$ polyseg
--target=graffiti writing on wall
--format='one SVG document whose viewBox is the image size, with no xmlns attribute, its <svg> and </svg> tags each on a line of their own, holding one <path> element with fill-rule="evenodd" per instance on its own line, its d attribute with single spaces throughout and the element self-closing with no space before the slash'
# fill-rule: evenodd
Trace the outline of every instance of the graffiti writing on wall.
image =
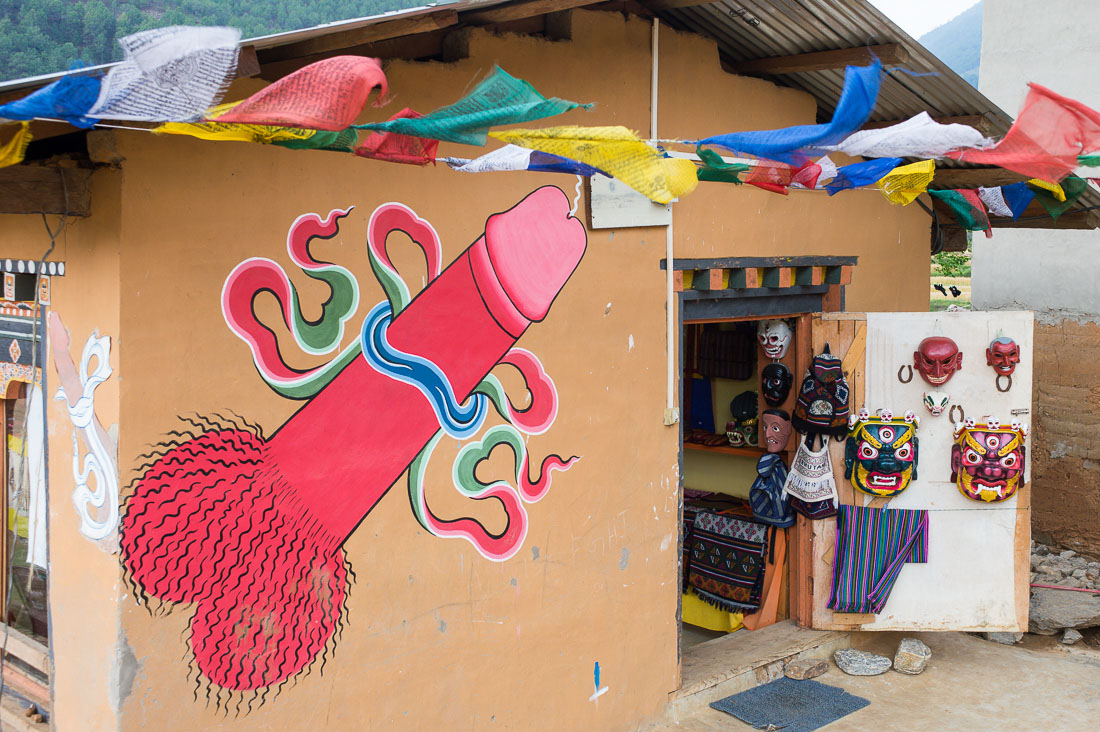
<svg viewBox="0 0 1100 732">
<path fill-rule="evenodd" d="M 229 328 L 248 344 L 260 375 L 278 395 L 304 401 L 300 409 L 270 436 L 239 418 L 196 418 L 143 458 L 123 515 L 121 537 L 124 562 L 138 597 L 161 604 L 194 603 L 188 639 L 198 673 L 222 691 L 259 691 L 258 700 L 327 655 L 342 626 L 348 592 L 354 578 L 341 546 L 407 469 L 411 505 L 417 521 L 434 536 L 464 538 L 489 560 L 503 561 L 520 550 L 528 529 L 527 505 L 540 500 L 550 488 L 552 471 L 566 470 L 577 459 L 548 455 L 534 471 L 524 436 L 546 432 L 554 422 L 558 403 L 555 385 L 534 353 L 514 345 L 530 325 L 543 319 L 586 251 L 586 233 L 560 189 L 545 186 L 487 221 L 483 234 L 444 269 L 439 237 L 433 227 L 401 203 L 388 203 L 375 210 L 368 224 L 368 261 L 387 299 L 368 310 L 356 339 L 341 348 L 346 325 L 359 306 L 359 288 L 350 271 L 311 256 L 310 240 L 332 238 L 351 209 L 299 216 L 287 234 L 288 255 L 306 276 L 324 282 L 331 292 L 316 322 L 302 316 L 297 290 L 278 263 L 255 257 L 236 266 L 223 285 L 222 310 Z M 454 488 L 471 499 L 497 498 L 507 514 L 506 528 L 494 534 L 473 517 L 443 518 L 432 511 L 425 497 L 426 467 L 443 434 L 468 441 L 451 468 Z M 253 305 L 258 294 L 267 292 L 278 298 L 284 326 L 303 352 L 330 359 L 323 365 L 302 371 L 286 364 L 274 331 L 260 321 Z M 414 297 L 387 255 L 387 237 L 400 230 L 422 250 L 428 269 L 427 285 Z M 474 469 L 499 445 L 514 453 L 514 481 L 481 482 Z M 527 407 L 517 408 L 492 370 L 499 365 L 519 371 L 531 396 Z M 504 419 L 476 440 L 492 408 Z"/>
<path fill-rule="evenodd" d="M 93 332 L 84 344 L 78 368 L 69 354 L 70 341 L 68 332 L 58 314 L 52 311 L 49 316 L 49 334 L 54 362 L 61 384 L 54 398 L 64 402 L 73 426 L 73 473 L 75 484 L 72 500 L 80 520 L 80 532 L 93 541 L 107 540 L 116 530 L 119 517 L 119 487 L 115 444 L 96 416 L 94 399 L 96 389 L 112 375 L 110 363 L 110 337 Z M 78 434 L 88 449 L 82 460 Z M 104 546 L 113 548 L 113 542 Z M 96 366 L 90 371 L 93 360 Z"/>
</svg>

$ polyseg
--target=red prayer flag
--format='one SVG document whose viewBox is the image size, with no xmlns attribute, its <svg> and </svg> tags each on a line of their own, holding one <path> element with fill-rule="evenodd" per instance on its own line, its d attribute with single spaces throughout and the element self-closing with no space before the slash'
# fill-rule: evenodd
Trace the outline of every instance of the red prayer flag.
<svg viewBox="0 0 1100 732">
<path fill-rule="evenodd" d="M 388 92 L 387 81 L 377 59 L 358 56 L 337 56 L 310 64 L 277 81 L 235 106 L 228 112 L 218 117 L 216 122 L 280 126 L 335 131 L 341 131 L 355 123 L 374 87 L 379 87 L 379 100 Z"/>
<path fill-rule="evenodd" d="M 1042 86 L 1032 83 L 1019 115 L 1003 139 L 993 147 L 985 150 L 971 149 L 948 153 L 947 157 L 970 163 L 996 165 L 1030 177 L 1057 183 L 1076 168 L 1078 155 L 1100 150 L 1100 113 L 1077 101 L 1057 94 Z"/>
<path fill-rule="evenodd" d="M 369 135 L 354 151 L 358 156 L 405 164 L 420 165 L 435 164 L 439 141 L 392 132 L 376 131 Z M 424 116 L 412 109 L 406 108 L 389 118 L 393 120 L 402 118 L 413 119 Z"/>
</svg>

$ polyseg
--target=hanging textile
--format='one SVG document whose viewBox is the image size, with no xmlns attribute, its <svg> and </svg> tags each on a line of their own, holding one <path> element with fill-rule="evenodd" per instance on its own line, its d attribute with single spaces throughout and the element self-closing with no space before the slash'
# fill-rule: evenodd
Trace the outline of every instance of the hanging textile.
<svg viewBox="0 0 1100 732">
<path fill-rule="evenodd" d="M 842 152 L 850 155 L 872 158 L 891 157 L 914 158 L 939 158 L 954 150 L 989 147 L 994 144 L 992 140 L 983 136 L 978 130 L 963 124 L 942 124 L 933 120 L 926 111 L 921 113 L 901 123 L 882 128 L 856 132 L 836 145 L 824 146 L 820 149 Z"/>
<path fill-rule="evenodd" d="M 1028 184 L 1032 189 L 1036 198 L 1051 217 L 1055 220 L 1071 208 L 1074 204 L 1088 188 L 1088 182 L 1084 179 L 1071 175 L 1062 180 L 1060 190 L 1063 194 L 1062 200 L 1052 191 L 1044 186 L 1036 186 L 1030 180 Z"/>
<path fill-rule="evenodd" d="M 1079 155 L 1077 159 L 1078 165 L 1084 167 L 1100 167 L 1100 155 Z"/>
<path fill-rule="evenodd" d="M 790 185 L 793 187 L 799 187 L 811 189 L 816 188 L 821 177 L 824 171 L 823 167 L 820 162 L 808 162 L 798 169 L 794 171 Z M 835 165 L 833 169 L 835 176 Z"/>
<path fill-rule="evenodd" d="M 699 145 L 713 145 L 744 154 L 790 163 L 802 162 L 794 154 L 807 148 L 838 143 L 863 126 L 874 108 L 881 82 L 882 66 L 876 61 L 869 66 L 859 67 L 850 66 L 846 68 L 844 86 L 832 119 L 828 124 L 802 125 L 773 130 L 739 132 L 713 136 L 693 143 Z"/>
<path fill-rule="evenodd" d="M 1063 203 L 1066 199 L 1065 191 L 1059 183 L 1053 183 L 1034 178 L 1027 181 L 1027 183 L 1035 188 L 1049 192 L 1055 200 Z"/>
<path fill-rule="evenodd" d="M 748 165 L 737 163 L 726 163 L 718 153 L 698 146 L 695 153 L 700 157 L 701 165 L 696 171 L 698 180 L 703 181 L 735 183 L 739 185 L 743 182 L 739 176 L 752 168 Z"/>
<path fill-rule="evenodd" d="M 274 140 L 273 145 L 294 149 L 311 149 L 352 153 L 357 143 L 358 133 L 354 128 L 349 127 L 339 131 L 311 130 L 313 134 L 309 137 L 304 139 L 296 139 Z"/>
<path fill-rule="evenodd" d="M 226 123 L 219 121 L 219 117 L 234 108 L 239 102 L 216 106 L 207 112 L 207 121 L 193 122 L 169 122 L 152 129 L 153 134 L 162 134 L 185 135 L 212 141 L 234 141 L 267 144 L 288 140 L 306 140 L 316 134 L 316 130 L 275 126 Z"/>
<path fill-rule="evenodd" d="M 404 164 L 419 165 L 435 164 L 436 155 L 439 142 L 392 132 L 373 132 L 353 151 L 357 156 Z M 405 108 L 393 116 L 391 120 L 421 118 L 423 115 L 409 108 Z"/>
<path fill-rule="evenodd" d="M 24 121 L 12 126 L 16 128 L 12 138 L 0 146 L 0 168 L 16 165 L 23 161 L 28 146 L 32 138 L 29 122 Z M 5 128 L 10 127 L 5 124 Z"/>
<path fill-rule="evenodd" d="M 98 99 L 88 112 L 88 116 L 109 119 L 156 121 L 186 121 L 199 119 L 223 94 L 236 69 L 240 30 L 226 27 L 169 26 L 140 32 L 118 39 L 126 58 L 111 68 L 102 82 Z"/>
<path fill-rule="evenodd" d="M 1001 194 L 1012 213 L 1013 220 L 1017 219 L 1027 208 L 1035 198 L 1035 193 L 1026 183 L 1021 182 L 1000 187 Z"/>
<path fill-rule="evenodd" d="M 489 135 L 500 140 L 581 162 L 606 172 L 652 200 L 663 204 L 693 190 L 699 184 L 694 164 L 691 160 L 670 158 L 641 140 L 627 128 L 618 126 L 604 127 L 563 126 L 532 130 L 514 130 L 493 132 Z"/>
<path fill-rule="evenodd" d="M 824 186 L 831 196 L 844 190 L 872 184 L 882 179 L 894 169 L 901 165 L 902 161 L 900 158 L 884 158 L 869 160 L 840 167 L 832 181 Z"/>
<path fill-rule="evenodd" d="M 385 122 L 356 125 L 360 129 L 398 132 L 403 134 L 471 145 L 486 145 L 488 129 L 495 126 L 525 122 L 561 114 L 574 108 L 591 106 L 557 98 L 546 98 L 527 82 L 513 77 L 499 67 L 498 66 L 467 95 L 453 104 L 435 110 L 417 119 L 396 119 Z"/>
<path fill-rule="evenodd" d="M 895 168 L 878 182 L 884 196 L 893 204 L 908 205 L 922 193 L 926 191 L 927 187 L 933 180 L 935 169 L 935 162 L 931 160 L 925 160 Z"/>
<path fill-rule="evenodd" d="M 990 224 L 983 204 L 975 191 L 971 190 L 930 190 L 928 193 L 949 207 L 960 226 L 970 231 L 985 231 L 989 237 Z"/>
<path fill-rule="evenodd" d="M 101 82 L 101 77 L 76 73 L 72 73 L 22 98 L 0 106 L 0 118 L 15 120 L 31 120 L 35 118 L 46 118 L 62 120 L 78 128 L 87 129 L 93 127 L 97 120 L 84 116 L 99 97 Z"/>
<path fill-rule="evenodd" d="M 1013 217 L 1013 213 L 1005 199 L 1001 187 L 981 187 L 977 189 L 979 197 L 987 209 L 989 213 L 998 216 L 1009 217 Z"/>
<path fill-rule="evenodd" d="M 527 170 L 537 172 L 549 172 L 564 173 L 589 177 L 595 175 L 610 176 L 604 172 L 585 164 L 557 156 L 509 144 L 473 159 L 459 158 L 442 158 L 442 160 L 455 171 L 473 173 Z"/>
<path fill-rule="evenodd" d="M 1073 171 L 1077 164 L 1077 154 L 1100 151 L 1100 113 L 1079 102 L 1057 94 L 1032 82 L 1020 112 L 1004 139 L 988 150 L 965 150 L 951 153 L 947 156 L 967 163 L 995 165 L 1032 177 L 1057 182 Z"/>
<path fill-rule="evenodd" d="M 760 605 L 767 554 L 769 526 L 732 516 L 700 511 L 695 516 L 692 535 L 689 581 L 695 593 L 708 604 L 732 612 L 743 610 L 755 611 Z"/>
<path fill-rule="evenodd" d="M 227 122 L 295 127 L 339 132 L 352 125 L 361 113 L 371 92 L 375 87 L 379 87 L 379 100 L 386 96 L 388 90 L 387 81 L 377 59 L 343 55 L 322 60 L 308 65 L 275 82 L 238 104 L 229 112 L 222 115 L 218 121 Z"/>
<path fill-rule="evenodd" d="M 849 613 L 882 613 L 892 589 L 905 563 L 926 563 L 928 555 L 928 512 L 924 510 L 911 510 L 842 505 L 838 509 L 832 589 L 827 606 L 836 612 Z"/>
</svg>

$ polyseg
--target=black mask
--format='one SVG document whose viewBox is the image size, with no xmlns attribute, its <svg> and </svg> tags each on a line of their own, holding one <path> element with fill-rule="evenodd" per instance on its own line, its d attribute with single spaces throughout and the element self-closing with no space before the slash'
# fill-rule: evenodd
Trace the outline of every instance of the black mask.
<svg viewBox="0 0 1100 732">
<path fill-rule="evenodd" d="M 786 366 L 780 363 L 770 363 L 762 370 L 762 393 L 765 401 L 769 406 L 776 407 L 781 405 L 787 400 L 793 380 L 792 374 Z"/>
<path fill-rule="evenodd" d="M 730 404 L 730 409 L 733 419 L 739 421 L 757 417 L 757 392 L 745 391 L 735 397 Z"/>
</svg>

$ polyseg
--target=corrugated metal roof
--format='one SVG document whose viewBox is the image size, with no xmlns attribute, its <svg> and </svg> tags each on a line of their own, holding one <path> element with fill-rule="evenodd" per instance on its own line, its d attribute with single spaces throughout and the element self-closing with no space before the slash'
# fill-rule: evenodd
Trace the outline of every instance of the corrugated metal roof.
<svg viewBox="0 0 1100 732">
<path fill-rule="evenodd" d="M 1011 124 L 1011 118 L 865 0 L 721 0 L 708 4 L 662 11 L 657 14 L 673 27 L 716 38 L 722 58 L 728 63 L 897 42 L 907 50 L 911 59 L 903 70 L 889 67 L 871 121 L 904 120 L 926 110 L 934 117 L 985 114 L 993 131 L 1002 135 Z M 822 115 L 828 118 L 835 107 L 843 85 L 844 69 L 837 69 L 768 76 L 777 83 L 800 89 L 816 97 Z M 916 76 L 906 71 L 929 75 Z"/>
</svg>

